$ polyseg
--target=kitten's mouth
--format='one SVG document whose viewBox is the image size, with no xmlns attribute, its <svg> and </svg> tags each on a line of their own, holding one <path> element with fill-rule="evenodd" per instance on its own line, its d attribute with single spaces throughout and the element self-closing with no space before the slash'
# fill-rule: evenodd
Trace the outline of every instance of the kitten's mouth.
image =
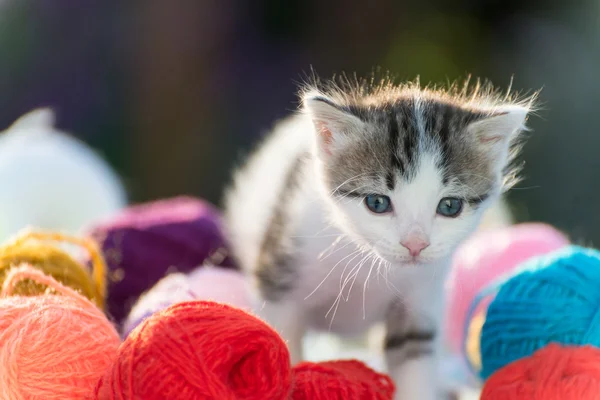
<svg viewBox="0 0 600 400">
<path fill-rule="evenodd" d="M 388 251 L 384 248 L 377 248 L 377 246 L 370 246 L 372 250 L 379 258 L 383 259 L 386 263 L 402 267 L 406 267 L 410 268 L 415 267 L 422 267 L 435 262 L 435 258 L 425 255 L 411 256 L 407 254 L 403 253 L 400 254 L 393 251 Z"/>
<path fill-rule="evenodd" d="M 429 258 L 421 256 L 416 256 L 416 257 L 404 255 L 386 254 L 382 254 L 377 251 L 376 252 L 381 258 L 394 265 L 398 265 L 399 264 L 403 267 L 416 267 L 425 266 L 433 261 Z"/>
<path fill-rule="evenodd" d="M 424 265 L 427 263 L 426 260 L 421 257 L 400 257 L 399 256 L 398 261 L 402 264 L 409 267 L 415 267 Z"/>
</svg>

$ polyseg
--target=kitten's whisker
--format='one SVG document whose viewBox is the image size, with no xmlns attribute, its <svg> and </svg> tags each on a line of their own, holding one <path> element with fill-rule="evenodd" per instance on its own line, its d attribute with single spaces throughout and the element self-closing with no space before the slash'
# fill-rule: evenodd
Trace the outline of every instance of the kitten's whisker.
<svg viewBox="0 0 600 400">
<path fill-rule="evenodd" d="M 543 186 L 537 185 L 536 186 L 520 187 L 512 187 L 511 190 L 523 190 L 538 189 L 542 187 Z"/>
<path fill-rule="evenodd" d="M 350 296 L 350 294 L 354 284 L 356 281 L 357 276 L 365 262 L 371 255 L 372 254 L 367 254 L 367 256 L 365 257 L 359 262 L 357 271 L 356 272 L 354 279 L 349 289 L 348 294 L 346 298 L 346 301 L 348 301 Z"/>
<path fill-rule="evenodd" d="M 464 172 L 460 174 L 462 175 L 469 176 L 474 176 L 485 180 L 491 183 L 495 183 L 494 180 L 482 175 L 471 172 Z M 458 179 L 457 177 L 454 178 Z"/>
<path fill-rule="evenodd" d="M 290 238 L 319 238 L 338 237 L 345 236 L 344 234 L 336 233 L 338 234 L 319 235 L 290 235 Z"/>
<path fill-rule="evenodd" d="M 363 320 L 367 319 L 366 318 L 366 291 L 369 280 L 375 264 L 376 256 L 373 252 L 373 262 L 372 262 L 368 273 L 363 286 Z"/>
<path fill-rule="evenodd" d="M 330 322 L 330 326 L 329 329 L 331 330 L 332 325 L 338 309 L 340 304 L 343 297 L 343 291 L 348 281 L 353 277 L 354 277 L 354 282 L 360 270 L 360 264 L 357 264 L 350 272 L 345 282 L 336 299 L 335 305 L 335 309 Z M 348 296 L 345 300 L 347 303 L 352 288 L 352 284 L 349 290 L 348 295 Z M 332 310 L 330 308 L 330 310 L 327 314 Z M 356 272 L 352 273 L 356 270 Z"/>
<path fill-rule="evenodd" d="M 338 244 L 347 237 L 346 236 L 345 234 L 340 234 L 329 246 L 320 253 L 318 254 L 317 259 L 317 260 L 322 261 L 323 258 L 328 251 L 333 251 Z"/>
<path fill-rule="evenodd" d="M 326 319 L 330 312 L 335 308 L 334 312 L 331 319 L 329 329 L 331 330 L 332 325 L 340 302 L 343 297 L 343 291 L 348 281 L 352 275 L 352 273 L 357 267 L 353 267 L 348 276 L 344 282 L 344 284 L 340 286 L 340 290 L 333 304 L 325 315 Z M 365 251 L 361 249 L 357 249 L 361 252 L 356 255 L 350 260 L 347 263 L 342 274 L 340 280 L 340 284 L 342 278 L 343 280 L 343 275 L 350 262 Z"/>
<path fill-rule="evenodd" d="M 359 248 L 343 258 L 335 264 L 323 279 L 311 293 L 305 297 L 305 301 L 307 299 L 315 293 L 323 284 L 326 280 L 333 272 L 339 264 L 347 258 L 361 251 L 360 250 Z"/>
<path fill-rule="evenodd" d="M 368 174 L 370 174 L 370 172 L 366 172 L 354 176 L 350 178 L 343 182 L 335 188 L 330 192 L 330 196 L 331 196 L 337 192 L 341 187 L 354 180 L 364 176 Z"/>
<path fill-rule="evenodd" d="M 335 204 L 339 204 L 342 200 L 349 198 L 349 196 L 353 193 L 368 187 L 368 185 L 362 185 L 348 192 L 343 195 L 338 197 L 335 203 Z"/>
<path fill-rule="evenodd" d="M 359 267 L 360 263 L 361 262 L 357 262 L 357 264 L 353 267 L 352 268 L 345 279 L 342 286 L 341 282 L 341 278 L 340 280 L 340 284 L 341 284 L 340 288 L 342 293 L 349 280 L 350 280 L 354 271 Z M 362 251 L 346 263 L 346 268 L 345 266 L 344 271 L 346 270 L 351 261 L 360 256 L 364 253 L 364 250 L 360 250 Z"/>
<path fill-rule="evenodd" d="M 340 276 L 340 283 L 339 287 L 340 291 L 343 290 L 342 280 L 344 279 L 344 275 L 346 270 L 347 269 L 350 262 L 362 254 L 363 250 L 359 248 L 358 250 L 353 253 L 350 254 L 355 256 L 349 260 L 346 264 Z M 340 260 L 340 262 L 344 260 L 346 257 L 344 259 Z M 346 282 L 344 280 L 344 286 Z M 352 271 L 351 269 L 350 274 Z"/>
<path fill-rule="evenodd" d="M 343 246 L 334 250 L 333 248 L 331 249 L 332 251 L 328 254 L 322 258 L 319 256 L 318 260 L 321 261 L 322 261 L 344 249 L 350 245 L 355 243 L 351 242 L 353 241 L 350 241 Z M 347 239 L 349 238 L 345 238 L 343 239 Z"/>
<path fill-rule="evenodd" d="M 397 298 L 402 298 L 403 296 L 401 290 L 396 287 L 389 279 L 388 276 L 391 264 L 382 259 L 379 263 L 383 262 L 384 266 L 385 275 L 383 275 L 383 279 L 384 278 L 386 282 L 386 286 L 391 290 L 395 292 L 397 296 Z"/>
<path fill-rule="evenodd" d="M 471 195 L 475 196 L 478 200 L 481 200 L 480 194 L 479 194 L 469 186 L 465 184 L 457 177 L 455 177 L 454 180 L 458 182 L 461 186 L 461 188 L 465 189 L 471 192 Z"/>
</svg>

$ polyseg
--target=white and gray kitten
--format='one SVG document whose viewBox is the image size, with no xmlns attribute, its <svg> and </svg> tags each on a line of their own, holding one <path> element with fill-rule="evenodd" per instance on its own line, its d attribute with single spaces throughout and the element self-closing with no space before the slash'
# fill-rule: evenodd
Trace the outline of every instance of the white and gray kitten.
<svg viewBox="0 0 600 400">
<path fill-rule="evenodd" d="M 478 227 L 483 211 L 492 205 L 513 182 L 517 172 L 512 163 L 533 98 L 519 102 L 478 85 L 473 89 L 453 87 L 449 90 L 421 89 L 417 83 L 395 86 L 385 79 L 379 83 L 336 81 L 308 85 L 301 91 L 302 111 L 280 123 L 236 174 L 234 184 L 226 195 L 226 221 L 235 258 L 256 280 L 260 302 L 256 310 L 287 340 L 294 364 L 302 359 L 302 339 L 307 329 L 324 329 L 344 335 L 360 334 L 379 321 L 386 324 L 385 350 L 388 372 L 397 384 L 397 400 L 429 400 L 437 398 L 436 371 L 444 278 L 455 248 Z"/>
</svg>

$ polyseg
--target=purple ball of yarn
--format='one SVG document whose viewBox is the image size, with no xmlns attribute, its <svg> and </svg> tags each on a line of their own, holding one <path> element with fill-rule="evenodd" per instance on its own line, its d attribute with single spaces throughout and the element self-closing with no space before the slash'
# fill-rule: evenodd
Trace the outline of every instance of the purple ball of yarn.
<svg viewBox="0 0 600 400">
<path fill-rule="evenodd" d="M 195 300 L 208 300 L 227 304 L 251 312 L 253 305 L 253 300 L 250 288 L 250 284 L 243 273 L 235 270 L 206 266 L 197 269 L 188 274 L 176 273 L 167 275 L 148 291 L 141 295 L 122 325 L 122 330 L 124 338 L 145 319 L 157 312 L 165 309 L 176 303 Z"/>
<path fill-rule="evenodd" d="M 107 301 L 107 312 L 119 325 L 126 316 L 138 297 L 167 274 L 173 272 L 188 272 L 205 263 L 220 267 L 236 268 L 228 254 L 222 228 L 220 215 L 216 208 L 201 199 L 183 196 L 131 206 L 109 219 L 98 223 L 89 230 L 89 234 L 100 244 L 109 269 Z"/>
</svg>

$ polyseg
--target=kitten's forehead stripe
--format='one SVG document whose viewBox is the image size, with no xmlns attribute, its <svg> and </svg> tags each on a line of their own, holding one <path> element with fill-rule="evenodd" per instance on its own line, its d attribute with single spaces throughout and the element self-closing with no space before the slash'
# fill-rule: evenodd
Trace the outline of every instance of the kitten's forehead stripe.
<svg viewBox="0 0 600 400">
<path fill-rule="evenodd" d="M 402 128 L 401 137 L 403 141 L 403 156 L 406 160 L 407 168 L 404 174 L 405 179 L 409 179 L 414 175 L 416 168 L 418 145 L 418 132 L 416 124 L 416 119 L 414 114 L 413 101 L 408 102 L 400 105 L 401 108 L 396 112 L 402 117 Z"/>
<path fill-rule="evenodd" d="M 390 128 L 389 132 L 390 144 L 391 169 L 387 173 L 386 178 L 388 190 L 394 190 L 396 178 L 396 171 L 403 173 L 405 168 L 399 154 L 399 139 L 400 135 L 397 117 L 392 108 L 388 113 Z"/>
<path fill-rule="evenodd" d="M 449 179 L 448 174 L 448 168 L 450 161 L 450 124 L 449 119 L 451 110 L 449 106 L 438 104 L 433 111 L 428 116 L 427 120 L 430 121 L 430 131 L 436 129 L 440 144 L 440 156 L 438 159 L 438 167 L 442 169 L 444 173 L 443 178 L 443 183 L 446 185 Z"/>
<path fill-rule="evenodd" d="M 346 109 L 373 127 L 376 137 L 368 143 L 360 142 L 341 159 L 336 167 L 332 169 L 331 183 L 339 185 L 356 175 L 362 174 L 363 178 L 351 180 L 340 188 L 348 192 L 355 190 L 359 193 L 365 192 L 359 186 L 369 187 L 369 191 L 375 191 L 380 184 L 380 191 L 394 191 L 399 181 L 408 183 L 416 178 L 422 156 L 426 153 L 432 155 L 444 184 L 463 188 L 468 199 L 475 199 L 486 194 L 491 190 L 493 178 L 490 173 L 487 155 L 478 152 L 472 141 L 465 136 L 465 129 L 468 124 L 482 117 L 483 115 L 439 99 L 425 99 L 412 96 L 406 96 L 386 102 L 368 105 L 348 105 Z M 473 205 L 478 201 L 468 200 Z"/>
</svg>

